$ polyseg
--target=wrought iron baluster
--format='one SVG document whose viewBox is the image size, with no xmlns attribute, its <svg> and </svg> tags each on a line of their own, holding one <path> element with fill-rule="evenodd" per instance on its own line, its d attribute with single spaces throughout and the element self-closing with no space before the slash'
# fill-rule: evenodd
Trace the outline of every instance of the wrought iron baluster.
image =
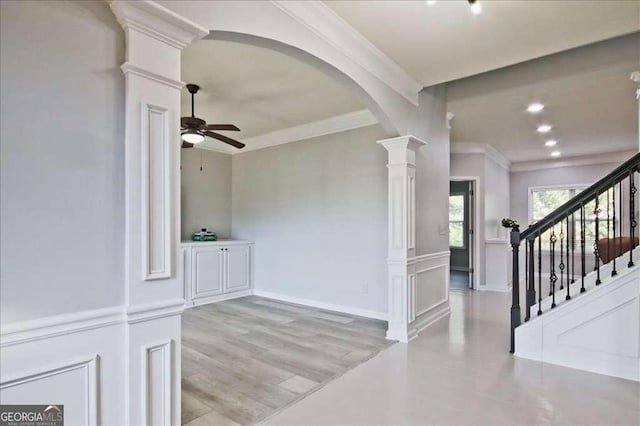
<svg viewBox="0 0 640 426">
<path fill-rule="evenodd" d="M 619 235 L 620 237 L 618 241 L 619 243 L 619 250 L 618 252 L 619 256 L 623 256 L 623 237 L 624 233 L 623 228 L 624 230 L 623 219 L 624 218 L 623 211 L 623 185 L 622 180 L 619 183 L 619 198 L 620 196 L 619 205 L 619 212 L 620 222 L 619 226 L 620 230 Z"/>
<path fill-rule="evenodd" d="M 560 261 L 559 265 L 560 275 L 560 290 L 564 290 L 564 271 L 565 267 L 564 258 L 564 239 L 565 235 L 564 230 L 564 221 L 560 220 L 560 232 L 559 236 L 560 244 Z"/>
<path fill-rule="evenodd" d="M 594 251 L 595 263 L 595 270 L 597 275 L 595 285 L 601 285 L 600 272 L 600 252 L 598 243 L 599 239 L 599 212 L 600 214 L 599 201 L 600 195 L 597 191 L 595 201 L 595 205 L 593 213 L 595 217 L 595 238 L 593 247 Z"/>
<path fill-rule="evenodd" d="M 567 216 L 566 221 L 566 244 L 567 278 L 567 285 L 566 283 L 567 294 L 565 300 L 571 300 L 570 291 L 570 283 L 569 274 L 570 270 L 569 265 L 570 265 L 569 258 L 569 245 L 570 237 L 572 236 L 573 232 L 570 231 L 570 216 Z"/>
<path fill-rule="evenodd" d="M 580 292 L 582 293 L 586 291 L 585 287 L 586 265 L 586 246 L 585 235 L 586 231 L 585 218 L 584 203 L 581 203 L 580 210 L 580 218 L 581 250 L 581 287 Z"/>
<path fill-rule="evenodd" d="M 555 297 L 555 285 L 558 278 L 555 272 L 555 246 L 557 239 L 555 232 L 555 225 L 551 228 L 550 245 L 550 296 L 552 297 L 552 301 L 551 308 L 556 308 Z"/>
<path fill-rule="evenodd" d="M 534 260 L 535 262 L 534 253 L 534 239 L 532 238 L 527 241 L 528 245 L 528 258 L 527 262 L 528 266 L 527 271 L 528 279 L 528 284 L 526 292 L 526 312 L 525 321 L 528 321 L 530 318 L 530 312 L 531 308 L 535 303 L 535 278 L 534 271 L 535 267 Z"/>
<path fill-rule="evenodd" d="M 616 266 L 616 262 L 618 254 L 616 244 L 616 209 L 615 182 L 611 188 L 612 196 L 612 220 L 613 242 L 613 260 L 611 276 L 616 276 L 617 274 Z"/>
<path fill-rule="evenodd" d="M 635 247 L 635 229 L 637 225 L 635 218 L 635 194 L 637 190 L 635 186 L 634 172 L 633 170 L 629 172 L 629 211 L 630 229 L 629 260 L 628 267 L 634 267 L 633 254 L 633 250 Z"/>
<path fill-rule="evenodd" d="M 541 306 L 542 298 L 542 236 L 539 232 L 536 237 L 538 240 L 538 310 L 537 314 L 538 316 L 542 314 Z"/>
<path fill-rule="evenodd" d="M 571 284 L 575 283 L 575 245 L 576 241 L 575 228 L 575 210 L 571 215 L 571 225 L 572 229 L 571 236 L 572 234 L 571 243 L 571 272 L 572 270 L 571 279 Z"/>
</svg>

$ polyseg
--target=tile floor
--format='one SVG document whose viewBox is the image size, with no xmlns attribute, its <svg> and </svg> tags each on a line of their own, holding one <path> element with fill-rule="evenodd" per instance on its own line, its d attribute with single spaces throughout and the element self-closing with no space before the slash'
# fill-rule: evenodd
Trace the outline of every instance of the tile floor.
<svg viewBox="0 0 640 426">
<path fill-rule="evenodd" d="M 640 383 L 517 358 L 508 353 L 508 312 L 510 294 L 466 291 L 451 293 L 452 315 L 436 323 L 408 345 L 396 344 L 294 405 L 267 420 L 266 425 L 527 425 L 640 425 Z"/>
</svg>

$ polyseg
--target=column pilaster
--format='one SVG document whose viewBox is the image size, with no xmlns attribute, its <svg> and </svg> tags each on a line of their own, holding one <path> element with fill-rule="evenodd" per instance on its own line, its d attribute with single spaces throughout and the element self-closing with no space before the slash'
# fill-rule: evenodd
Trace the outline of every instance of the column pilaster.
<svg viewBox="0 0 640 426">
<path fill-rule="evenodd" d="M 205 36 L 209 32 L 152 1 L 111 1 L 110 6 L 126 35 L 126 61 L 121 68 L 125 76 L 125 244 L 124 251 L 126 334 L 125 362 L 127 366 L 128 386 L 123 397 L 128 423 L 132 425 L 180 425 L 180 352 L 181 314 L 184 308 L 183 285 L 177 266 L 180 237 L 180 101 L 183 84 L 180 80 L 181 50 L 195 39 Z"/>
<path fill-rule="evenodd" d="M 407 343 L 415 334 L 410 325 L 415 319 L 415 275 L 411 273 L 410 259 L 415 257 L 415 210 L 415 199 L 416 151 L 427 143 L 411 135 L 377 141 L 388 151 L 388 314 L 388 323 L 387 338 Z"/>
</svg>

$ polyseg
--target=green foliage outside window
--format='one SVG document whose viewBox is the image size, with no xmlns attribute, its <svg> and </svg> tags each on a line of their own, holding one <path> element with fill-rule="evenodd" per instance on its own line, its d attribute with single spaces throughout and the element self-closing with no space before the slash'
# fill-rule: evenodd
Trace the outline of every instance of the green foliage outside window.
<svg viewBox="0 0 640 426">
<path fill-rule="evenodd" d="M 465 248 L 464 227 L 464 218 L 465 214 L 464 209 L 464 195 L 451 195 L 449 198 L 449 235 L 450 247 L 461 248 Z"/>
</svg>

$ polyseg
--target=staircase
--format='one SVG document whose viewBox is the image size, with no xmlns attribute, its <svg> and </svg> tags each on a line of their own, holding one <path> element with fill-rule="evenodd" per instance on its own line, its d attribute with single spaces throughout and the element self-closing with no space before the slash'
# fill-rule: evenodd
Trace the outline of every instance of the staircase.
<svg viewBox="0 0 640 426">
<path fill-rule="evenodd" d="M 511 314 L 511 352 L 517 356 L 628 379 L 640 381 L 640 248 L 638 244 L 636 199 L 640 154 L 637 154 L 609 174 L 521 233 L 516 226 L 511 233 L 511 243 L 513 251 L 513 288 Z M 520 291 L 520 269 L 524 266 L 524 289 Z M 524 245 L 524 265 L 520 264 L 521 245 Z M 523 313 L 520 302 L 523 297 L 525 303 Z"/>
</svg>

